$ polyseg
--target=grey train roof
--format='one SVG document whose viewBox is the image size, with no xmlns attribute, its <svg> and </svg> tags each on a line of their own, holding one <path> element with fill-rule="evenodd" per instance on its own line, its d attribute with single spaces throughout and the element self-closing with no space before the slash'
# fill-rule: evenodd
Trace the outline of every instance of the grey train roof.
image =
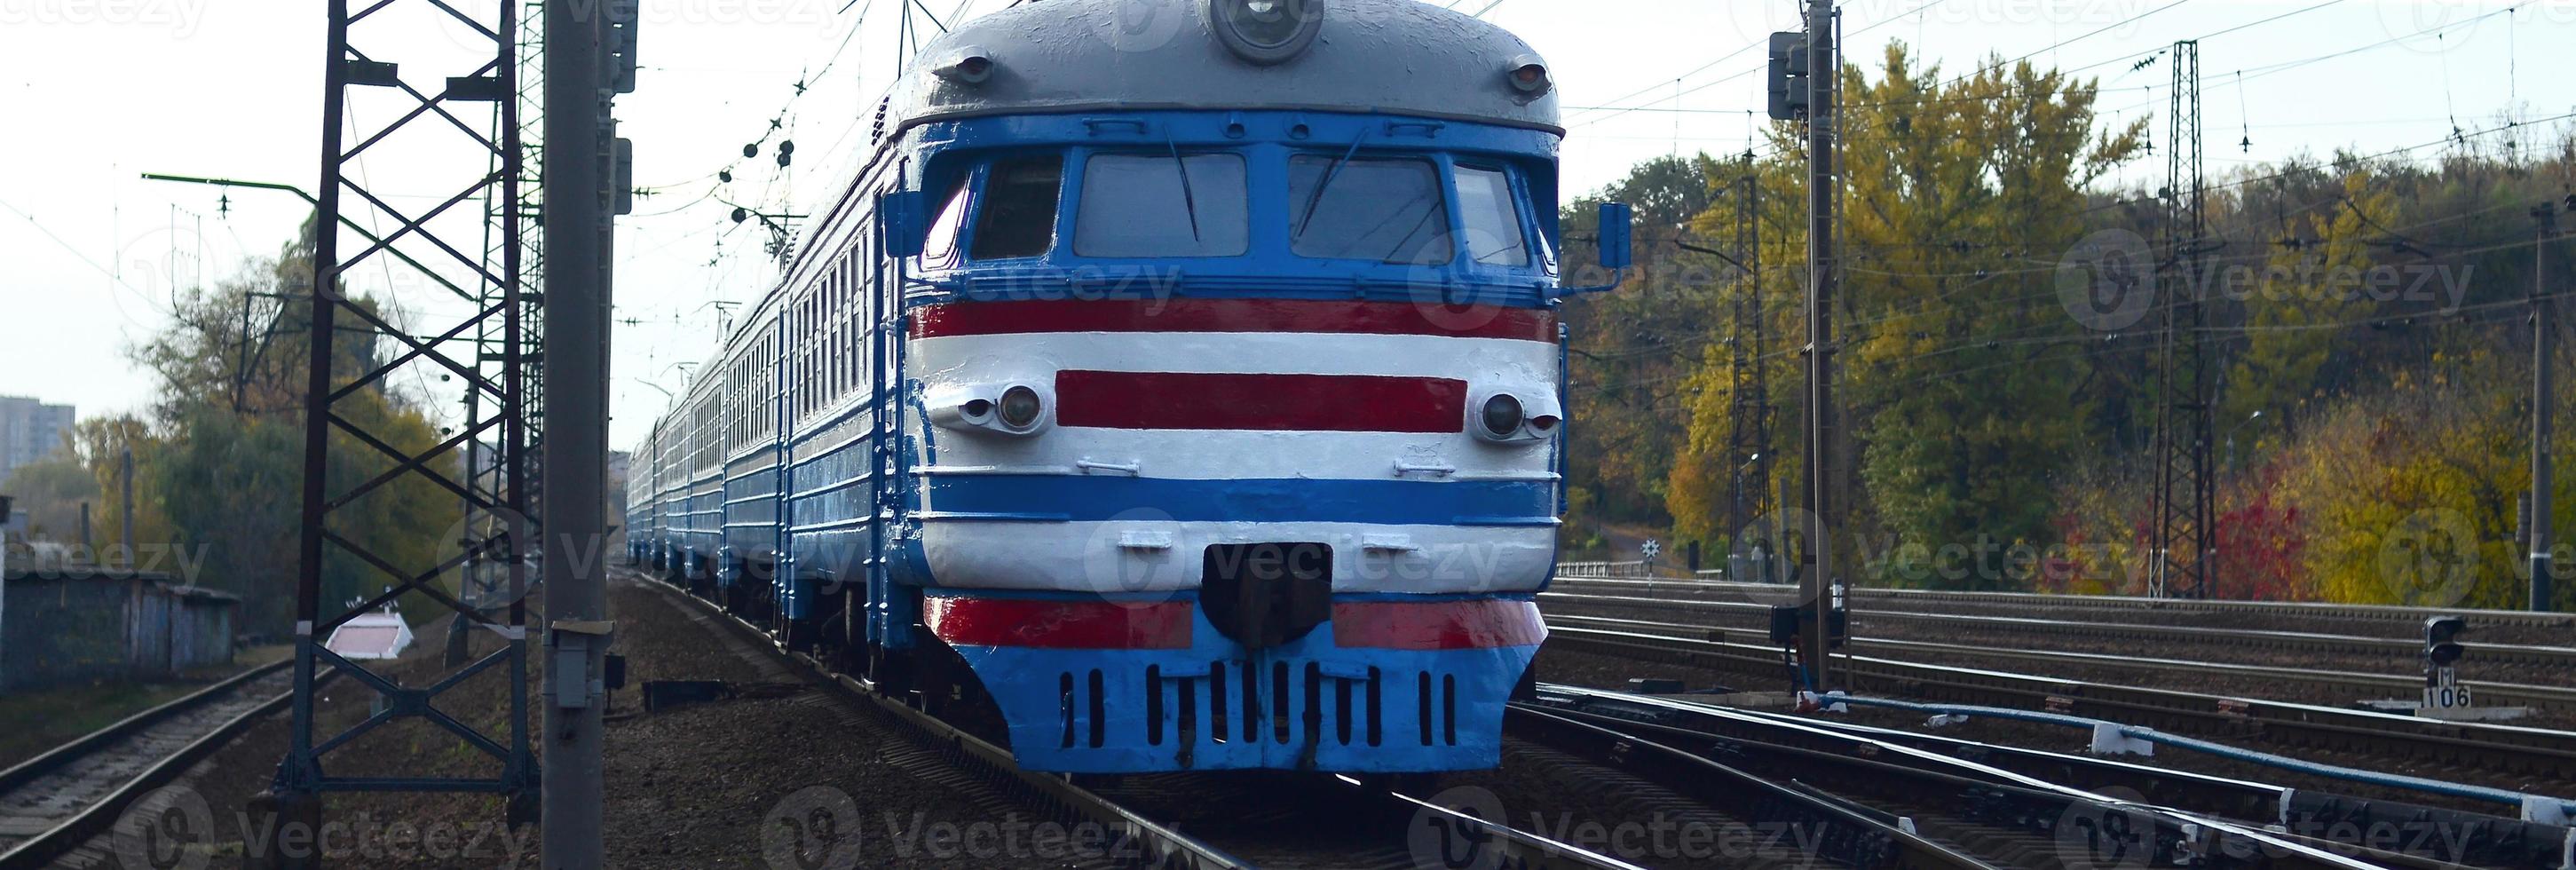
<svg viewBox="0 0 2576 870">
<path fill-rule="evenodd" d="M 1513 87 L 1510 71 L 1538 59 L 1527 43 L 1497 25 L 1415 0 L 1325 0 L 1321 28 L 1312 45 L 1293 59 L 1267 66 L 1240 59 L 1216 35 L 1204 0 L 1039 0 L 976 18 L 924 47 L 913 70 L 889 94 L 890 132 L 927 121 L 1000 114 L 1184 108 L 1354 111 L 1497 123 L 1563 134 L 1554 88 L 1534 96 Z M 991 60 L 989 79 L 972 85 L 933 72 L 971 54 Z"/>
</svg>

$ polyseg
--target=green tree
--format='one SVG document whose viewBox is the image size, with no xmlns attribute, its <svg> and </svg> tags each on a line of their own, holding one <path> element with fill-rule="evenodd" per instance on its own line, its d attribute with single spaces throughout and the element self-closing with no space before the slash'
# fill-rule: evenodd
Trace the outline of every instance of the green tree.
<svg viewBox="0 0 2576 870">
<path fill-rule="evenodd" d="M 131 444 L 137 456 L 138 539 L 179 544 L 197 569 L 195 580 L 245 596 L 245 623 L 256 630 L 281 631 L 291 624 L 304 469 L 304 398 L 312 319 L 310 293 L 312 226 L 275 259 L 256 261 L 217 287 L 180 294 L 170 326 L 130 350 L 132 357 L 162 380 L 149 417 L 88 421 L 81 430 L 84 461 L 102 474 L 110 473 L 118 452 Z M 330 531 L 356 547 L 326 543 L 322 595 L 326 609 L 402 581 L 357 553 L 358 549 L 406 572 L 426 570 L 454 552 L 459 498 L 417 470 L 397 475 L 353 498 L 350 494 L 400 466 L 351 430 L 408 454 L 427 453 L 445 438 L 416 397 L 401 396 L 379 379 L 349 392 L 333 404 L 332 452 L 324 472 L 326 497 L 347 502 L 331 512 Z M 345 386 L 391 358 L 367 319 L 343 311 L 334 343 L 332 383 Z M 462 457 L 450 450 L 431 457 L 425 471 L 460 481 Z M 350 308 L 380 313 L 382 304 L 361 295 L 347 299 Z"/>
<path fill-rule="evenodd" d="M 1684 224 L 1712 204 L 1719 164 L 1704 157 L 1661 158 L 1642 164 L 1621 182 L 1568 206 L 1561 219 L 1568 243 L 1563 262 L 1575 267 L 1568 283 L 1602 282 L 1606 275 L 1584 274 L 1583 265 L 1597 263 L 1597 204 L 1603 201 L 1627 202 L 1636 208 L 1635 268 L 1617 291 L 1578 298 L 1564 308 L 1571 335 L 1572 452 L 1590 458 L 1576 467 L 1568 485 L 1592 495 L 1590 517 L 1598 522 L 1659 528 L 1667 524 L 1665 489 L 1690 411 L 1682 393 L 1711 327 L 1717 271 L 1705 263 L 1679 256 Z"/>
<path fill-rule="evenodd" d="M 2378 228 L 2394 222 L 2395 197 L 2386 190 L 2373 191 L 2368 171 L 2354 171 L 2344 176 L 2342 193 L 2324 213 L 2313 215 L 2274 246 L 2259 286 L 2246 296 L 2246 344 L 2228 377 L 2219 415 L 2221 421 L 2245 420 L 2258 411 L 2299 419 L 2298 408 L 2315 397 L 2344 389 L 2362 374 L 2362 366 L 2330 365 L 2331 358 L 2352 345 L 2352 336 L 2370 331 L 2363 316 L 2373 308 L 2374 280 L 2404 280 L 2394 269 L 2378 268 L 2372 244 L 2382 239 Z"/>
</svg>

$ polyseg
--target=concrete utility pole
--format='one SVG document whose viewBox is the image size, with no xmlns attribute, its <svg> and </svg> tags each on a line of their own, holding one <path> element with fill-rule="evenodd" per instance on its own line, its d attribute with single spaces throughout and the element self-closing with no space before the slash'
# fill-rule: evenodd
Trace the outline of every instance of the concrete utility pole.
<svg viewBox="0 0 2576 870">
<path fill-rule="evenodd" d="M 2553 470 L 2550 453 L 2554 408 L 2552 350 L 2555 326 L 2553 306 L 2546 289 L 2546 242 L 2556 234 L 2556 204 L 2545 203 L 2531 211 L 2537 225 L 2532 296 L 2534 356 L 2533 371 L 2531 480 L 2528 565 L 2531 610 L 2546 612 L 2554 607 L 2551 546 Z"/>
<path fill-rule="evenodd" d="M 121 449 L 121 509 L 120 532 L 121 557 L 126 568 L 131 571 L 135 563 L 134 534 L 134 499 L 133 495 L 134 469 L 133 451 L 128 443 Z"/>
<path fill-rule="evenodd" d="M 545 436 L 541 455 L 545 490 L 540 509 L 546 633 L 542 846 L 544 867 L 577 870 L 600 867 L 603 861 L 602 676 L 609 636 L 605 589 L 605 527 L 603 484 L 606 457 L 607 269 L 603 244 L 608 218 L 607 108 L 613 92 L 607 86 L 608 4 L 548 3 L 544 9 L 545 39 L 543 137 L 551 157 L 545 170 L 544 327 Z"/>
<path fill-rule="evenodd" d="M 1806 300 L 1809 338 L 1807 467 L 1812 504 L 1806 551 L 1809 561 L 1801 577 L 1800 598 L 1812 622 L 1801 629 L 1799 655 L 1811 678 L 1808 688 L 1820 694 L 1830 688 L 1829 669 L 1831 615 L 1833 610 L 1832 547 L 1830 524 L 1831 489 L 1833 345 L 1830 304 L 1835 292 L 1835 202 L 1839 190 L 1835 166 L 1835 50 L 1832 0 L 1809 0 L 1807 18 L 1807 68 L 1810 182 L 1809 268 L 1811 289 Z"/>
</svg>

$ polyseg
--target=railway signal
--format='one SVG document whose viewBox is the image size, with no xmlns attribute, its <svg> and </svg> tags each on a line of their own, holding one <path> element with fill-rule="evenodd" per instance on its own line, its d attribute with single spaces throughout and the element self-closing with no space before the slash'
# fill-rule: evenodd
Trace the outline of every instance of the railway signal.
<svg viewBox="0 0 2576 870">
<path fill-rule="evenodd" d="M 2425 685 L 2422 700 L 2412 705 L 2415 716 L 2454 721 L 2489 721 L 2517 719 L 2531 714 L 2528 707 L 2478 706 L 2470 688 L 2459 683 L 2455 666 L 2464 658 L 2465 648 L 2459 640 L 2471 630 L 2464 617 L 2436 615 L 2425 619 L 2424 648 Z M 2370 705 L 2384 708 L 2402 705 L 2406 702 Z"/>
<path fill-rule="evenodd" d="M 2433 616 L 2426 619 L 2424 649 L 2426 681 L 2423 703 L 2424 710 L 2444 711 L 2471 707 L 2471 696 L 2468 688 L 2457 684 L 2455 664 L 2463 657 L 2465 649 L 2457 640 L 2470 630 L 2464 618 L 2453 616 Z"/>
<path fill-rule="evenodd" d="M 1775 32 L 1769 37 L 1768 116 L 1774 120 L 1796 120 L 1803 117 L 1809 104 L 1806 35 L 1800 32 Z"/>
</svg>

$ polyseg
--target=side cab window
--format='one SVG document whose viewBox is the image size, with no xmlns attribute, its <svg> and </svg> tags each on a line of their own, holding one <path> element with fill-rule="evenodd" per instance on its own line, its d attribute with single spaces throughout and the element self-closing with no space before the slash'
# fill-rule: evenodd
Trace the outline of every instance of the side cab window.
<svg viewBox="0 0 2576 870">
<path fill-rule="evenodd" d="M 1459 163 L 1454 173 L 1467 250 L 1471 263 L 1478 266 L 1527 267 L 1533 258 L 1524 224 L 1517 186 L 1502 166 Z"/>
<path fill-rule="evenodd" d="M 930 224 L 920 259 L 923 270 L 942 270 L 953 269 L 963 265 L 964 257 L 960 243 L 971 200 L 973 174 L 968 174 L 955 181 L 949 193 L 943 198 Z"/>
</svg>

